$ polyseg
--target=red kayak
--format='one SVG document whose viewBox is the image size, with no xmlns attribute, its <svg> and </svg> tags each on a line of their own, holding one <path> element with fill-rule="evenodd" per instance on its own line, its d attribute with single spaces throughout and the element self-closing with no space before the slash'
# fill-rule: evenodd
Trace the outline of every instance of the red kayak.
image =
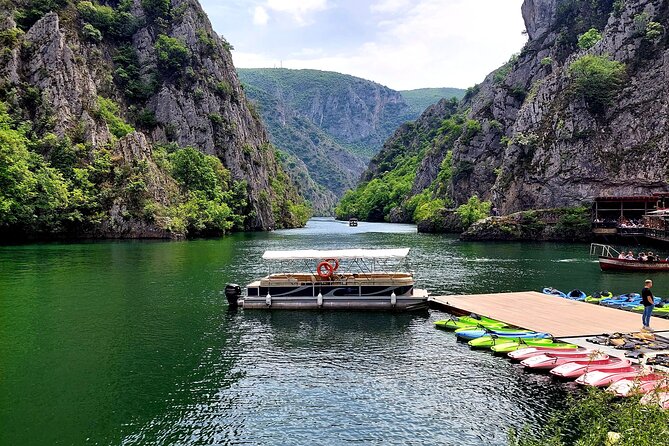
<svg viewBox="0 0 669 446">
<path fill-rule="evenodd" d="M 513 360 L 517 361 L 521 361 L 528 358 L 545 354 L 552 353 L 558 354 L 563 353 L 575 353 L 579 354 L 589 350 L 582 347 L 576 348 L 568 348 L 570 349 L 562 348 L 540 347 L 529 347 L 510 352 L 506 355 Z"/>
<path fill-rule="evenodd" d="M 642 375 L 632 379 L 626 379 L 615 382 L 608 387 L 607 391 L 614 393 L 616 396 L 627 397 L 636 394 L 646 394 L 656 389 L 662 389 L 669 388 L 669 378 L 663 374 L 652 373 L 648 375 Z"/>
<path fill-rule="evenodd" d="M 642 373 L 642 369 L 639 367 L 632 366 L 632 370 L 620 372 L 622 371 L 601 370 L 589 371 L 575 380 L 577 384 L 598 387 L 607 386 L 615 382 L 627 379 L 633 379 L 637 377 Z"/>
<path fill-rule="evenodd" d="M 547 353 L 536 356 L 530 357 L 521 361 L 521 364 L 530 369 L 540 369 L 549 370 L 566 363 L 576 361 L 580 361 L 584 363 L 597 363 L 594 361 L 600 361 L 600 363 L 607 363 L 609 359 L 608 355 L 596 354 L 593 356 L 593 351 L 586 350 L 581 352 L 576 352 L 569 354 L 565 352 L 555 353 Z"/>
<path fill-rule="evenodd" d="M 573 379 L 579 377 L 587 372 L 596 371 L 627 372 L 634 370 L 630 361 L 626 359 L 614 358 L 609 357 L 606 361 L 602 360 L 588 361 L 575 361 L 563 364 L 550 370 L 550 373 L 554 376 L 565 379 Z"/>
</svg>

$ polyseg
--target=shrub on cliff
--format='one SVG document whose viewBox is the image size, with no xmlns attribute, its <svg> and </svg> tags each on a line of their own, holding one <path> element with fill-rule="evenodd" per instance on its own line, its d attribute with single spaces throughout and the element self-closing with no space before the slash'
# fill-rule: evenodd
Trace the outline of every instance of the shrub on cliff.
<svg viewBox="0 0 669 446">
<path fill-rule="evenodd" d="M 489 216 L 491 208 L 491 202 L 487 201 L 482 201 L 475 195 L 468 200 L 468 202 L 458 207 L 456 212 L 460 218 L 465 229 L 469 228 L 475 222 Z"/>
<path fill-rule="evenodd" d="M 578 40 L 577 44 L 580 49 L 586 50 L 591 48 L 598 42 L 603 38 L 601 34 L 596 28 L 591 28 L 586 32 L 582 34 L 578 37 Z"/>
<path fill-rule="evenodd" d="M 161 34 L 156 41 L 155 48 L 158 62 L 161 69 L 165 74 L 170 74 L 184 67 L 190 56 L 190 52 L 186 46 L 181 40 Z"/>
<path fill-rule="evenodd" d="M 608 58 L 604 56 L 585 55 L 572 62 L 569 68 L 569 76 L 571 77 L 574 87 L 576 93 L 585 99 L 591 111 L 596 112 L 601 112 L 611 103 L 618 91 L 622 86 L 626 71 L 626 66 L 622 63 Z"/>
</svg>

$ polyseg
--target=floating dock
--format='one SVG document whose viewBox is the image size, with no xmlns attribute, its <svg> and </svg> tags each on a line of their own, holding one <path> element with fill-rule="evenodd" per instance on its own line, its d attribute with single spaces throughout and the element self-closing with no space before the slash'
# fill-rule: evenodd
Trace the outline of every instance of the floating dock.
<svg viewBox="0 0 669 446">
<path fill-rule="evenodd" d="M 455 314 L 464 314 L 475 313 L 527 329 L 551 334 L 557 338 L 573 338 L 599 335 L 604 334 L 638 332 L 641 327 L 641 314 L 603 306 L 556 297 L 533 291 L 522 292 L 470 295 L 436 296 L 430 298 L 430 303 Z M 651 327 L 656 331 L 669 331 L 669 320 L 653 316 L 651 320 Z"/>
</svg>

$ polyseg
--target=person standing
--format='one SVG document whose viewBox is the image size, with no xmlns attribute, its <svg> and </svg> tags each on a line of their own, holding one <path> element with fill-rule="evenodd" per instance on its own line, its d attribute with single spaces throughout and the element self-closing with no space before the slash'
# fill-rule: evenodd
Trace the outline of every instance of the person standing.
<svg viewBox="0 0 669 446">
<path fill-rule="evenodd" d="M 642 322 L 643 326 L 642 330 L 648 331 L 652 331 L 650 324 L 650 320 L 654 307 L 654 297 L 650 288 L 652 288 L 653 284 L 652 280 L 649 279 L 645 281 L 644 287 L 641 293 L 642 301 L 644 308 L 642 318 Z"/>
</svg>

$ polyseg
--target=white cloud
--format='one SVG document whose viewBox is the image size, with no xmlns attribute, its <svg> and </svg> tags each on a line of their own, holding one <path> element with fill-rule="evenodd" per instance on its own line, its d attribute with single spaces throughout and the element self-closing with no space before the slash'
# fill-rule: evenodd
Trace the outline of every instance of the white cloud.
<svg viewBox="0 0 669 446">
<path fill-rule="evenodd" d="M 254 10 L 253 17 L 253 23 L 256 25 L 266 25 L 269 19 L 269 16 L 265 8 L 261 6 L 256 6 Z"/>
<path fill-rule="evenodd" d="M 386 13 L 395 12 L 400 10 L 406 7 L 410 4 L 409 0 L 381 0 L 374 3 L 370 6 L 370 11 L 377 13 Z"/>
<path fill-rule="evenodd" d="M 322 11 L 327 9 L 327 0 L 267 0 L 265 7 L 269 10 L 289 15 L 297 24 L 303 26 L 310 23 L 310 16 L 312 13 Z"/>
</svg>

